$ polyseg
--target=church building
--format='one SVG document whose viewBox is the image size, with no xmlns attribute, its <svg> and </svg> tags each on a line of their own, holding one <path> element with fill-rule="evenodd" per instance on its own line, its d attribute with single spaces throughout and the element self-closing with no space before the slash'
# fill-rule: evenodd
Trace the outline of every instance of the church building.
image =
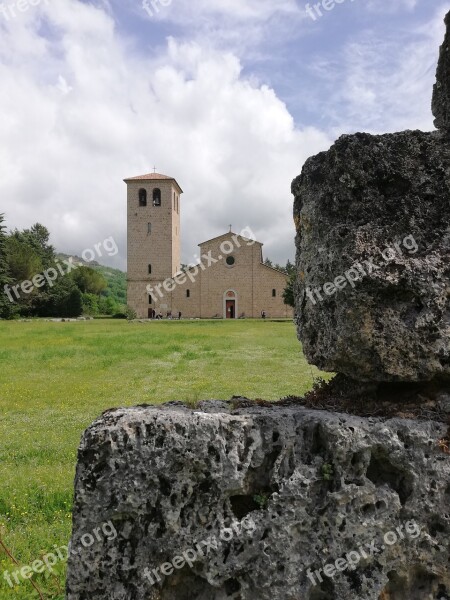
<svg viewBox="0 0 450 600">
<path fill-rule="evenodd" d="M 156 315 L 178 317 L 180 312 L 183 318 L 260 318 L 263 312 L 270 318 L 291 318 L 293 313 L 292 309 L 284 304 L 282 295 L 288 280 L 287 275 L 263 263 L 262 244 L 252 239 L 247 230 L 237 233 L 230 231 L 200 244 L 200 257 L 197 265 L 181 270 L 180 215 L 182 189 L 174 178 L 155 173 L 124 179 L 127 186 L 128 256 L 128 305 L 135 310 L 138 318 L 151 318 Z"/>
</svg>

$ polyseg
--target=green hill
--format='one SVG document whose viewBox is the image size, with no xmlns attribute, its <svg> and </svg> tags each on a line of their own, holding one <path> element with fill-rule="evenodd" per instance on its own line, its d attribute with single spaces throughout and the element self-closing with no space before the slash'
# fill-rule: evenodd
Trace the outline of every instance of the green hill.
<svg viewBox="0 0 450 600">
<path fill-rule="evenodd" d="M 120 270 L 104 266 L 95 261 L 90 262 L 88 263 L 81 258 L 76 256 L 72 256 L 74 263 L 81 266 L 85 266 L 93 269 L 99 272 L 105 279 L 108 283 L 108 289 L 101 295 L 112 299 L 117 303 L 125 307 L 127 300 L 127 273 Z M 58 253 L 58 258 L 63 259 L 68 259 L 69 255 L 61 253 Z"/>
</svg>

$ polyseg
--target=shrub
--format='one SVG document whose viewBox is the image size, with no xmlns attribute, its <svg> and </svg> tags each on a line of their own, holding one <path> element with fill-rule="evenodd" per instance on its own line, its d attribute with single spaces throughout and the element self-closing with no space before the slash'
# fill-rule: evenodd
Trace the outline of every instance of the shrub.
<svg viewBox="0 0 450 600">
<path fill-rule="evenodd" d="M 127 306 L 126 311 L 127 319 L 129 320 L 133 320 L 137 318 L 137 315 L 135 311 L 129 306 Z"/>
</svg>

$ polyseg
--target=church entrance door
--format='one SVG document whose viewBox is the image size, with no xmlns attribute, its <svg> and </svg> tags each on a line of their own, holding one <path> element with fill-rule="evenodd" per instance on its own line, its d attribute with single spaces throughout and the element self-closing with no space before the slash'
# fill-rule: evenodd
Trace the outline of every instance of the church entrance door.
<svg viewBox="0 0 450 600">
<path fill-rule="evenodd" d="M 235 300 L 227 300 L 226 303 L 226 318 L 229 319 L 235 319 Z"/>
</svg>

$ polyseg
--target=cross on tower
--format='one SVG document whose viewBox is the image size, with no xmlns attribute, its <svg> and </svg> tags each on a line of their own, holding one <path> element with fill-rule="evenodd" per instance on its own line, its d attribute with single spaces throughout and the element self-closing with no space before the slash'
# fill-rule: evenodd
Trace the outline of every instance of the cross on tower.
<svg viewBox="0 0 450 600">
<path fill-rule="evenodd" d="M 153 170 L 155 174 L 156 172 L 156 168 L 154 165 Z"/>
<path fill-rule="evenodd" d="M 231 224 L 229 225 L 230 229 L 230 234 L 232 231 L 232 225 Z"/>
</svg>

